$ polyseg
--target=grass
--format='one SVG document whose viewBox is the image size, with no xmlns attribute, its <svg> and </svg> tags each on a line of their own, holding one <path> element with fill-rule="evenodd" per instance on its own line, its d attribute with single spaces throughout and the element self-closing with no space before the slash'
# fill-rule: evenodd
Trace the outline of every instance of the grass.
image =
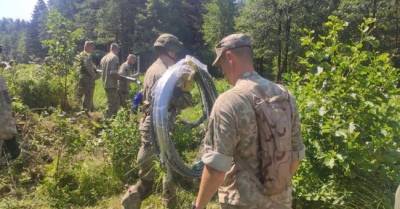
<svg viewBox="0 0 400 209">
<path fill-rule="evenodd" d="M 97 79 L 99 80 L 96 80 L 95 90 L 94 93 L 93 102 L 96 110 L 102 111 L 106 109 L 107 105 L 107 99 L 106 95 L 101 79 Z"/>
<path fill-rule="evenodd" d="M 121 198 L 125 191 L 124 183 L 118 179 L 110 169 L 112 169 L 109 152 L 102 141 L 102 130 L 111 128 L 109 122 L 102 120 L 101 112 L 105 110 L 107 106 L 106 95 L 101 80 L 97 79 L 95 87 L 94 100 L 96 111 L 89 119 L 84 115 L 77 116 L 72 113 L 65 118 L 66 122 L 65 127 L 59 127 L 59 112 L 32 113 L 20 100 L 14 102 L 15 110 L 18 116 L 19 127 L 24 148 L 29 154 L 14 162 L 7 168 L 0 168 L 0 209 L 32 209 L 68 208 L 87 209 L 119 209 Z M 71 179 L 67 182 L 67 187 L 72 185 L 73 189 L 67 188 L 56 181 L 54 169 L 60 144 L 60 140 L 74 140 L 71 136 L 79 138 L 72 145 L 80 150 L 71 157 L 62 158 L 62 169 L 60 178 Z M 181 138 L 177 140 L 178 146 L 182 151 L 185 159 L 189 161 L 196 157 L 194 138 L 199 136 L 196 131 L 191 133 L 182 129 L 184 133 L 179 133 Z M 182 111 L 180 117 L 192 122 L 202 115 L 202 109 L 199 98 L 197 86 L 192 92 L 196 104 Z M 193 188 L 189 192 L 178 186 L 177 192 L 179 208 L 190 208 L 198 189 Z M 142 208 L 154 209 L 163 208 L 161 198 L 161 186 L 160 181 L 155 193 L 143 201 Z M 217 81 L 219 91 L 225 90 L 228 86 L 225 82 Z M 134 95 L 140 88 L 132 82 L 130 95 Z M 215 200 L 209 204 L 208 209 L 220 208 Z M 115 137 L 125 137 L 124 132 L 116 132 Z M 21 68 L 33 68 L 29 71 L 34 71 L 35 66 L 21 66 Z M 52 160 L 46 162 L 47 158 Z M 10 74 L 8 78 L 12 79 Z M 139 79 L 143 80 L 143 76 Z"/>
</svg>

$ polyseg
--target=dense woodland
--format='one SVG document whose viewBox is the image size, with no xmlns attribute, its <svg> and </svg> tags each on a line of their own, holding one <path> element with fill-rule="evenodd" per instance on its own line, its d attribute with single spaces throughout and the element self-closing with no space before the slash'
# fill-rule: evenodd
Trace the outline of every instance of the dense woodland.
<svg viewBox="0 0 400 209">
<path fill-rule="evenodd" d="M 49 0 L 47 6 L 43 0 L 39 0 L 32 15 L 31 22 L 18 20 L 4 19 L 0 20 L 0 43 L 4 48 L 3 59 L 14 59 L 20 62 L 38 61 L 46 56 L 47 49 L 41 43 L 52 33 L 45 27 L 49 11 L 56 10 L 73 23 L 75 29 L 80 28 L 84 31 L 79 43 L 88 39 L 96 41 L 97 49 L 105 51 L 109 42 L 117 42 L 122 46 L 121 57 L 129 53 L 142 55 L 144 64 L 143 71 L 152 59 L 151 46 L 156 36 L 162 32 L 167 32 L 177 35 L 184 43 L 186 47 L 185 53 L 194 55 L 209 63 L 212 59 L 212 50 L 217 41 L 227 34 L 237 31 L 248 33 L 253 36 L 257 68 L 267 75 L 274 76 L 277 80 L 281 80 L 284 72 L 304 70 L 301 66 L 297 65 L 298 57 L 303 55 L 304 51 L 300 44 L 300 39 L 305 33 L 305 29 L 314 31 L 317 36 L 323 29 L 322 25 L 330 15 L 335 15 L 346 21 L 349 25 L 346 31 L 340 38 L 346 42 L 350 42 L 357 38 L 358 25 L 366 18 L 376 18 L 375 23 L 369 29 L 377 39 L 375 43 L 380 51 L 390 53 L 396 66 L 400 66 L 400 1 L 396 0 L 309 0 L 305 1 L 293 0 L 251 0 L 243 1 L 211 0 L 132 0 L 115 0 L 111 1 L 99 0 Z"/>
<path fill-rule="evenodd" d="M 158 34 L 165 32 L 173 33 L 181 39 L 185 46 L 184 54 L 194 55 L 209 67 L 219 94 L 231 88 L 210 65 L 214 57 L 213 46 L 225 35 L 238 31 L 250 34 L 253 40 L 256 70 L 269 79 L 283 83 L 295 96 L 301 119 L 301 129 L 306 149 L 306 157 L 293 180 L 294 209 L 393 209 L 395 191 L 400 181 L 400 0 L 47 0 L 38 0 L 30 21 L 0 19 L 0 43 L 3 47 L 0 61 L 16 60 L 17 64 L 5 69 L 0 69 L 0 75 L 6 79 L 19 132 L 17 138 L 23 151 L 17 159 L 4 165 L 0 162 L 0 208 L 54 208 L 103 209 L 120 208 L 120 199 L 128 184 L 134 183 L 138 176 L 136 157 L 140 143 L 138 124 L 141 114 L 122 108 L 114 119 L 105 119 L 102 112 L 106 110 L 106 97 L 101 80 L 97 80 L 94 96 L 95 111 L 88 115 L 82 112 L 76 99 L 77 71 L 73 61 L 86 39 L 96 42 L 95 60 L 99 60 L 113 41 L 121 46 L 121 61 L 129 53 L 140 55 L 142 73 L 154 59 L 152 45 Z M 177 149 L 186 161 L 191 162 L 198 153 L 197 149 L 206 128 L 202 125 L 192 129 L 183 125 L 182 120 L 195 120 L 202 116 L 199 91 L 195 87 L 191 93 L 196 104 L 186 109 L 178 116 L 172 137 Z M 154 194 L 143 203 L 143 208 L 162 208 L 161 199 L 163 164 L 157 163 L 156 169 L 158 175 Z M 178 188 L 179 208 L 189 208 L 198 190 L 193 184 Z M 132 83 L 130 97 L 140 90 L 142 86 Z M 219 208 L 215 198 L 207 209 Z"/>
</svg>

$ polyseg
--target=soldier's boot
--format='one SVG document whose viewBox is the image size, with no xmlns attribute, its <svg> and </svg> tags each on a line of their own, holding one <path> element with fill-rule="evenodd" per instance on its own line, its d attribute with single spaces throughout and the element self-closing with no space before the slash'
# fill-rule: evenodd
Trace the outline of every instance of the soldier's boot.
<svg viewBox="0 0 400 209">
<path fill-rule="evenodd" d="M 163 187 L 162 200 L 164 207 L 168 208 L 169 209 L 173 209 L 177 208 L 177 207 L 176 186 L 174 180 L 173 182 L 173 177 L 171 169 L 167 167 L 167 171 L 166 175 L 163 178 Z"/>
<path fill-rule="evenodd" d="M 20 155 L 21 151 L 19 144 L 16 139 L 16 137 L 12 138 L 14 139 L 6 140 L 3 145 L 3 146 L 5 153 L 9 155 L 11 161 L 15 159 Z"/>
<path fill-rule="evenodd" d="M 136 185 L 130 187 L 125 194 L 122 199 L 121 203 L 124 209 L 140 209 L 141 203 L 141 202 L 151 194 L 151 191 L 153 186 L 153 182 L 151 181 L 145 181 L 141 179 L 135 184 Z"/>
<path fill-rule="evenodd" d="M 133 188 L 136 186 L 131 186 L 133 187 L 130 187 L 123 197 L 121 203 L 123 207 L 123 209 L 140 209 L 141 203 L 141 198 L 138 192 L 133 192 L 138 190 L 135 189 L 137 188 Z"/>
<path fill-rule="evenodd" d="M 164 189 L 163 192 L 162 198 L 162 202 L 165 208 L 169 209 L 173 209 L 177 208 L 177 202 L 176 191 L 174 187 L 173 192 L 171 188 L 167 189 Z"/>
</svg>

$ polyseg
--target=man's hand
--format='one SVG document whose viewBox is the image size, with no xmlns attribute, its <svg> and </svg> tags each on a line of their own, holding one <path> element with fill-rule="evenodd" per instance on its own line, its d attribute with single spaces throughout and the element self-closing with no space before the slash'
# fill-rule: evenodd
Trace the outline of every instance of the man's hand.
<svg viewBox="0 0 400 209">
<path fill-rule="evenodd" d="M 180 80 L 177 85 L 178 87 L 182 89 L 182 91 L 189 92 L 193 89 L 193 84 L 194 76 L 196 73 L 195 67 L 193 67 L 187 64 L 186 63 L 183 67 L 183 71 L 184 71 L 182 76 Z"/>
<path fill-rule="evenodd" d="M 222 172 L 215 169 L 207 165 L 204 166 L 204 167 L 202 176 L 198 195 L 195 203 L 196 209 L 201 209 L 205 208 L 207 204 L 211 199 L 216 192 L 217 192 L 218 188 L 224 181 L 225 176 L 225 172 Z"/>
<path fill-rule="evenodd" d="M 136 77 L 135 78 L 140 76 L 140 72 L 133 74 L 132 77 Z"/>
</svg>

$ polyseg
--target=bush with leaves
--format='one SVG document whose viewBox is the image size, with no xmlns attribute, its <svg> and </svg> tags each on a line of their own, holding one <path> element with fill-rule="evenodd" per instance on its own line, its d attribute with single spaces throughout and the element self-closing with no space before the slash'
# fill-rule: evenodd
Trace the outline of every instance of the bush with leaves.
<svg viewBox="0 0 400 209">
<path fill-rule="evenodd" d="M 140 144 L 140 134 L 138 126 L 138 119 L 135 115 L 131 115 L 126 109 L 121 109 L 113 120 L 109 121 L 111 123 L 107 126 L 106 126 L 102 134 L 102 138 L 104 141 L 107 152 L 109 155 L 113 169 L 114 175 L 121 179 L 124 183 L 132 183 L 137 177 L 138 170 L 136 160 L 137 154 L 139 150 Z"/>
<path fill-rule="evenodd" d="M 120 192 L 123 187 L 121 183 L 117 177 L 113 175 L 113 171 L 111 166 L 99 159 L 94 159 L 87 158 L 80 162 L 75 162 L 68 165 L 64 168 L 62 173 L 61 173 L 55 178 L 50 174 L 54 174 L 56 169 L 56 163 L 50 164 L 47 168 L 46 177 L 38 189 L 39 193 L 45 194 L 49 199 L 50 204 L 54 208 L 74 208 L 77 206 L 89 206 L 94 205 L 98 201 Z"/>
<path fill-rule="evenodd" d="M 83 33 L 83 29 L 76 29 L 71 21 L 62 16 L 58 11 L 50 11 L 47 22 L 47 27 L 49 34 L 49 39 L 43 41 L 43 43 L 48 49 L 48 56 L 46 59 L 46 71 L 56 80 L 59 87 L 59 91 L 58 94 L 61 95 L 61 107 L 68 110 L 69 106 L 68 97 L 76 86 L 76 72 L 72 70 L 74 58 L 76 54 L 76 44 L 82 37 Z"/>
<path fill-rule="evenodd" d="M 0 71 L 0 75 L 4 77 L 7 81 L 8 86 L 10 95 L 14 98 L 20 100 L 31 108 L 41 108 L 59 105 L 60 97 L 58 93 L 61 88 L 57 84 L 51 76 L 46 72 L 42 66 L 36 65 L 18 65 L 13 67 L 11 71 Z"/>
<path fill-rule="evenodd" d="M 308 31 L 308 35 L 302 38 L 302 45 L 306 49 L 305 56 L 299 60 L 308 70 L 305 74 L 291 74 L 289 78 L 290 88 L 297 98 L 298 107 L 301 114 L 302 132 L 307 149 L 307 159 L 303 163 L 294 183 L 296 188 L 297 200 L 301 206 L 296 208 L 392 208 L 394 190 L 400 182 L 400 154 L 399 150 L 400 136 L 400 89 L 395 86 L 399 76 L 399 70 L 393 67 L 388 54 L 376 52 L 373 47 L 377 44 L 371 33 L 374 20 L 368 19 L 358 28 L 361 34 L 360 39 L 347 44 L 341 42 L 340 36 L 349 24 L 333 16 L 325 24 L 326 30 L 325 34 L 315 37 L 312 31 Z"/>
</svg>

